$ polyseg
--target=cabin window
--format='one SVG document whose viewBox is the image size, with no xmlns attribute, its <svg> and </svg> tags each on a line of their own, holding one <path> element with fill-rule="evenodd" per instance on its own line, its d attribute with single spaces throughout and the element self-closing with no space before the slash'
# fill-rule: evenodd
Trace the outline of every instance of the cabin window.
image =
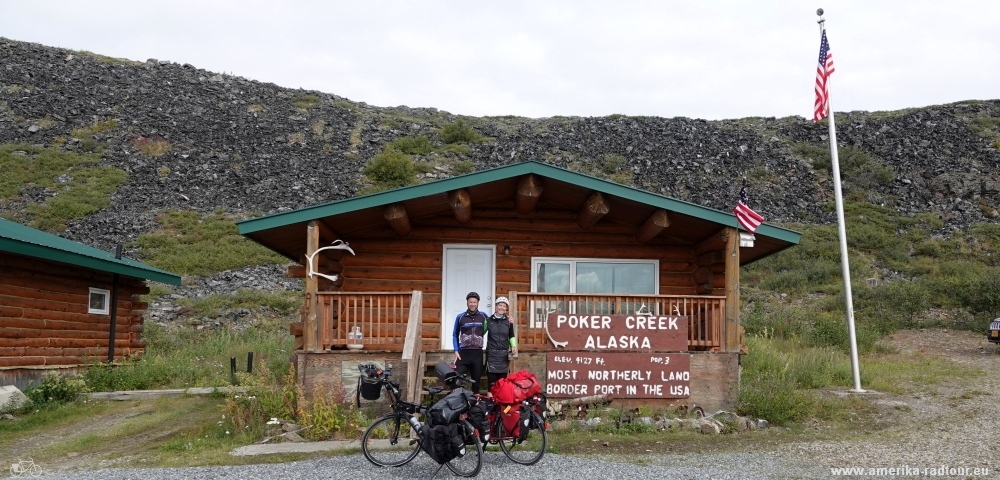
<svg viewBox="0 0 1000 480">
<path fill-rule="evenodd" d="M 104 315 L 109 314 L 109 305 L 110 291 L 105 289 L 91 288 L 89 290 L 89 297 L 88 314 L 99 314 Z"/>
<path fill-rule="evenodd" d="M 532 263 L 531 291 L 539 293 L 619 294 L 655 294 L 659 291 L 658 284 L 658 260 L 579 259 L 556 258 L 533 258 Z M 545 313 L 553 311 L 572 313 L 582 313 L 605 314 L 617 311 L 630 311 L 639 307 L 634 305 L 617 305 L 615 299 L 566 302 L 562 301 L 533 302 L 531 309 L 533 314 L 532 327 L 542 327 Z"/>
</svg>

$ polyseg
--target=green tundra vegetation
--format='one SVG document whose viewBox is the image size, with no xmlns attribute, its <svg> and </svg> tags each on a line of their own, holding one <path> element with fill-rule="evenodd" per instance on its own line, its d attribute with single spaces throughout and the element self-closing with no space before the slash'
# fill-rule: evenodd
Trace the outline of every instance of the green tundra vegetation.
<svg viewBox="0 0 1000 480">
<path fill-rule="evenodd" d="M 81 154 L 63 151 L 53 148 L 22 144 L 2 144 L 0 148 L 0 191 L 0 216 L 27 224 L 35 228 L 51 232 L 58 232 L 64 230 L 68 221 L 81 218 L 107 207 L 115 190 L 126 181 L 127 175 L 123 170 L 100 164 L 100 156 L 95 154 Z"/>
</svg>

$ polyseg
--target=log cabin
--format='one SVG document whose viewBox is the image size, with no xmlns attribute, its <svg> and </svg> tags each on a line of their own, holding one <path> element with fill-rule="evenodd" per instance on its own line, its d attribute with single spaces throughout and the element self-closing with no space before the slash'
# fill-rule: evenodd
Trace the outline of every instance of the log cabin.
<svg viewBox="0 0 1000 480">
<path fill-rule="evenodd" d="M 141 337 L 143 327 L 142 320 L 146 305 L 138 296 L 149 293 L 146 279 L 179 286 L 182 280 L 179 276 L 127 258 L 117 258 L 114 254 L 0 218 L 0 385 L 13 384 L 23 388 L 30 382 L 38 379 L 43 371 L 53 369 L 70 369 L 102 361 L 117 361 L 142 352 L 146 344 Z"/>
<path fill-rule="evenodd" d="M 464 310 L 467 291 L 481 293 L 480 311 L 491 314 L 495 297 L 507 295 L 521 353 L 510 368 L 531 370 L 543 381 L 548 398 L 603 395 L 637 404 L 702 406 L 705 410 L 734 407 L 738 394 L 740 355 L 746 353 L 740 323 L 739 267 L 798 244 L 800 233 L 765 223 L 752 235 L 739 229 L 735 215 L 529 160 L 447 179 L 265 216 L 237 223 L 241 234 L 298 263 L 288 268 L 288 276 L 307 279 L 300 321 L 289 327 L 295 341 L 294 367 L 299 382 L 310 392 L 317 385 L 339 384 L 352 391 L 360 362 L 392 363 L 409 399 L 419 399 L 427 370 L 437 362 L 453 358 L 452 335 L 456 315 Z M 350 334 L 360 330 L 360 342 Z"/>
</svg>

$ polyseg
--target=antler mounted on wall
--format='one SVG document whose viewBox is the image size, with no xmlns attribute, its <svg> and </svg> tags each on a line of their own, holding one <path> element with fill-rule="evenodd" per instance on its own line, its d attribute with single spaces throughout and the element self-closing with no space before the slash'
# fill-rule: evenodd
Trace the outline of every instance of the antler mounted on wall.
<svg viewBox="0 0 1000 480">
<path fill-rule="evenodd" d="M 323 247 L 317 250 L 310 255 L 306 255 L 306 259 L 307 277 L 318 276 L 328 279 L 332 282 L 336 282 L 339 278 L 339 274 L 329 275 L 316 272 L 313 269 L 313 259 L 316 255 L 325 250 L 346 250 L 355 256 L 355 252 L 350 248 L 348 243 L 338 239 L 333 242 L 331 246 Z"/>
</svg>

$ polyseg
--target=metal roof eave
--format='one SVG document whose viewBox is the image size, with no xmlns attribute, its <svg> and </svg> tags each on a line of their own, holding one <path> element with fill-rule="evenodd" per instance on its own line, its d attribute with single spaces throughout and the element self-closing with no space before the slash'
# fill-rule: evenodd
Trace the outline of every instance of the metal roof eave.
<svg viewBox="0 0 1000 480">
<path fill-rule="evenodd" d="M 308 207 L 237 222 L 239 233 L 245 235 L 270 229 L 369 208 L 381 206 L 490 182 L 532 173 L 642 203 L 702 219 L 725 226 L 738 227 L 735 215 L 688 202 L 667 197 L 532 160 L 498 167 L 451 178 Z M 764 223 L 754 233 L 798 245 L 802 233 Z"/>
<path fill-rule="evenodd" d="M 23 241 L 7 238 L 0 238 L 0 251 L 4 251 L 36 258 L 48 260 L 132 277 L 151 280 L 174 285 L 181 285 L 181 277 L 165 271 L 153 268 L 132 260 L 127 259 L 117 260 L 109 253 L 110 259 L 104 259 Z"/>
</svg>

